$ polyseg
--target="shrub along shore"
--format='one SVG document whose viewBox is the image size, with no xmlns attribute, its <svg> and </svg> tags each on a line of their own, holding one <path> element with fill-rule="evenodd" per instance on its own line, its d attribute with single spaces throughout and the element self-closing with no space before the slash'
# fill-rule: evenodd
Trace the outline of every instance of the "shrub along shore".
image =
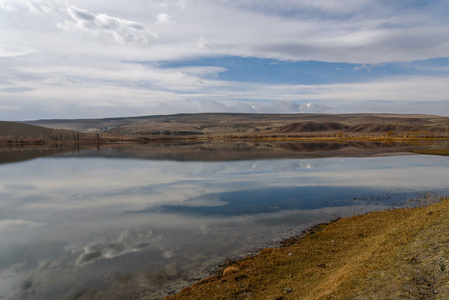
<svg viewBox="0 0 449 300">
<path fill-rule="evenodd" d="M 417 299 L 449 299 L 449 197 L 437 198 L 430 196 L 426 199 L 417 200 L 414 208 L 387 210 L 340 219 L 331 223 L 316 225 L 300 236 L 286 240 L 280 248 L 266 248 L 254 257 L 249 257 L 228 266 L 215 275 L 205 279 L 166 299 L 178 299 L 390 299 L 394 298 Z"/>
</svg>

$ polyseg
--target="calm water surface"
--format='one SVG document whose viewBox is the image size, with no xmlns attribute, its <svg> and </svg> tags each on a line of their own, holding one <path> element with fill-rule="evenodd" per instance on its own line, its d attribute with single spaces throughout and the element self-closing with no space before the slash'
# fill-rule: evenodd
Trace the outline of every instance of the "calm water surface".
<svg viewBox="0 0 449 300">
<path fill-rule="evenodd" d="M 0 299 L 158 299 L 205 276 L 218 265 L 227 259 L 240 257 L 276 243 L 287 237 L 298 234 L 308 226 L 318 222 L 362 212 L 407 205 L 407 199 L 419 197 L 429 191 L 444 192 L 449 185 L 449 157 L 412 155 L 375 157 L 348 157 L 301 159 L 276 159 L 225 161 L 201 161 L 123 158 L 114 149 L 96 152 L 82 152 L 76 155 L 59 155 L 0 165 Z"/>
</svg>

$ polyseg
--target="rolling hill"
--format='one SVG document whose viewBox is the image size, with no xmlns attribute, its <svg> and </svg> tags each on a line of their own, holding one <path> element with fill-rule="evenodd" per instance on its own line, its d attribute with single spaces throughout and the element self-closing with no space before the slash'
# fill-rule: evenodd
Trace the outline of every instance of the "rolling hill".
<svg viewBox="0 0 449 300">
<path fill-rule="evenodd" d="M 80 140 L 86 141 L 90 140 L 95 141 L 96 135 L 85 133 L 81 134 L 77 132 L 69 130 L 53 128 L 27 124 L 19 122 L 0 121 L 0 144 L 41 144 L 49 142 L 80 142 Z"/>
<path fill-rule="evenodd" d="M 45 136 L 51 136 L 56 132 L 53 129 L 40 126 L 29 125 L 24 123 L 14 122 L 0 121 L 0 136 L 7 137 L 7 136 L 14 137 L 31 137 L 35 138 Z"/>
<path fill-rule="evenodd" d="M 439 135 L 449 135 L 449 117 L 427 115 L 393 114 L 245 114 L 223 113 L 203 113 L 201 114 L 184 114 L 134 117 L 121 118 L 58 120 L 40 120 L 23 122 L 27 124 L 85 132 L 96 132 L 120 135 L 157 136 L 169 136 L 173 137 L 188 136 L 262 135 L 275 135 L 333 133 L 359 135 L 367 134 L 374 135 L 384 135 L 388 133 L 403 133 L 401 134 L 424 132 Z"/>
</svg>

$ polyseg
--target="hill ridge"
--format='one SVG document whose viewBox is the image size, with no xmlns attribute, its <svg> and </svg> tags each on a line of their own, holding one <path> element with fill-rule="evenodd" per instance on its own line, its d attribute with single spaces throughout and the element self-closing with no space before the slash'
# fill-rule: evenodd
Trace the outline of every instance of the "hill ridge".
<svg viewBox="0 0 449 300">
<path fill-rule="evenodd" d="M 388 132 L 398 132 L 405 133 L 411 131 L 416 132 L 423 131 L 441 134 L 449 134 L 449 117 L 420 114 L 382 114 L 374 113 L 352 114 L 310 114 L 305 113 L 291 114 L 261 114 L 239 113 L 179 113 L 181 114 L 88 119 L 61 119 L 26 121 L 21 123 L 61 129 L 74 130 L 84 132 L 96 132 L 122 135 L 155 136 L 233 135 L 258 134 L 273 135 L 299 133 L 332 133 L 361 134 L 365 133 L 376 134 L 384 134 Z"/>
</svg>

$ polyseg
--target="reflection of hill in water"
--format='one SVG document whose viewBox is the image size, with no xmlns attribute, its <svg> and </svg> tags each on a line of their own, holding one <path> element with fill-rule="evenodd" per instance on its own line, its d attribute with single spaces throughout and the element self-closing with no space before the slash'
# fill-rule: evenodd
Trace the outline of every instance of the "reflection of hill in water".
<svg viewBox="0 0 449 300">
<path fill-rule="evenodd" d="M 148 159 L 158 159 L 184 161 L 222 161 L 264 159 L 291 158 L 312 158 L 335 157 L 366 156 L 391 155 L 402 153 L 406 153 L 417 148 L 423 148 L 423 145 L 414 145 L 406 143 L 396 143 L 366 142 L 352 141 L 343 143 L 335 142 L 261 142 L 261 143 L 234 141 L 227 142 L 185 142 L 134 144 L 126 144 L 109 146 L 98 152 L 89 151 L 78 154 L 84 156 L 122 157 Z"/>
<path fill-rule="evenodd" d="M 10 149 L 6 148 L 0 149 L 0 164 L 7 163 L 12 163 L 29 160 L 41 157 L 54 156 L 64 152 L 59 149 L 40 148 L 32 147 L 26 147 L 24 148 L 16 148 Z"/>
<path fill-rule="evenodd" d="M 0 164 L 23 161 L 40 157 L 49 156 L 105 157 L 114 158 L 126 158 L 185 161 L 222 161 L 287 158 L 313 158 L 336 157 L 356 157 L 403 154 L 415 149 L 430 148 L 449 148 L 449 142 L 429 142 L 416 144 L 402 143 L 364 142 L 359 141 L 339 142 L 262 142 L 258 143 L 249 141 L 195 142 L 155 142 L 140 144 L 112 144 L 102 145 L 99 150 L 91 146 L 66 146 L 62 148 L 38 148 L 30 147 L 17 149 L 7 148 L 0 149 Z"/>
</svg>

